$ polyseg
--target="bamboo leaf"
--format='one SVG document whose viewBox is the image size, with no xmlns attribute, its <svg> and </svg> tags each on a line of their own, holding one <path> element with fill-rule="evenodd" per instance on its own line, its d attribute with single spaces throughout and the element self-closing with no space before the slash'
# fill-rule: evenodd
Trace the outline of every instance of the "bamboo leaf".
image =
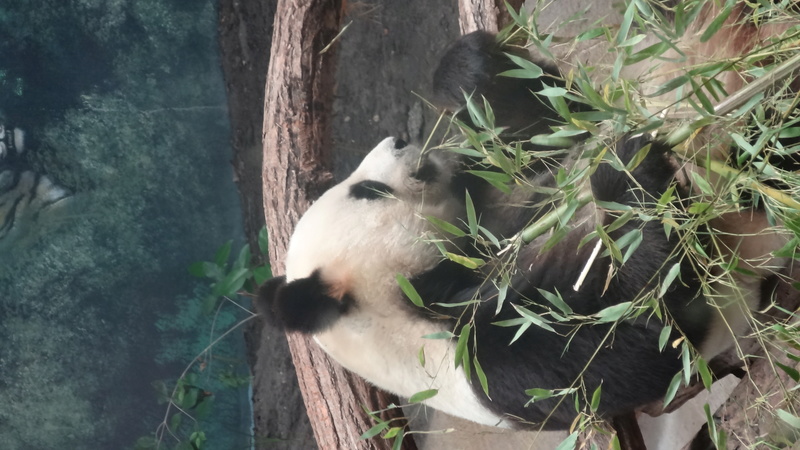
<svg viewBox="0 0 800 450">
<path fill-rule="evenodd" d="M 708 26 L 704 31 L 700 38 L 700 42 L 705 42 L 709 40 L 722 26 L 731 13 L 735 2 L 728 0 L 726 5 L 719 14 Z"/>
<path fill-rule="evenodd" d="M 476 237 L 478 233 L 478 223 L 475 210 L 474 205 L 468 190 L 465 193 L 465 202 L 467 217 L 467 223 L 469 230 L 471 236 Z"/>
<path fill-rule="evenodd" d="M 464 356 L 466 353 L 470 335 L 471 329 L 471 325 L 468 323 L 462 327 L 456 347 L 454 359 L 455 367 L 458 368 L 462 364 Z"/>
<path fill-rule="evenodd" d="M 538 292 L 549 302 L 565 315 L 569 315 L 573 313 L 573 311 L 563 299 L 557 290 L 555 294 L 542 289 L 537 288 Z"/>
<path fill-rule="evenodd" d="M 469 257 L 449 252 L 446 252 L 445 255 L 448 259 L 470 269 L 476 269 L 484 265 L 485 261 L 481 259 L 473 257 Z"/>
<path fill-rule="evenodd" d="M 466 233 L 464 232 L 456 226 L 448 222 L 433 216 L 426 216 L 426 219 L 439 229 L 444 232 L 453 235 L 457 237 L 461 237 L 466 236 Z"/>
<path fill-rule="evenodd" d="M 665 348 L 671 334 L 672 330 L 672 325 L 667 325 L 663 327 L 660 333 L 658 345 L 659 345 L 659 351 L 663 352 Z"/>
<path fill-rule="evenodd" d="M 657 297 L 662 298 L 666 292 L 680 273 L 681 267 L 680 263 L 675 263 L 670 269 L 661 284 Z"/>
<path fill-rule="evenodd" d="M 508 53 L 504 54 L 522 69 L 515 69 L 527 74 L 526 76 L 522 76 L 519 78 L 540 78 L 543 74 L 543 70 L 539 66 L 532 62 L 524 58 Z M 498 75 L 504 76 L 503 73 Z"/>
<path fill-rule="evenodd" d="M 593 413 L 597 412 L 597 411 L 599 407 L 601 396 L 601 390 L 602 384 L 595 389 L 595 390 L 592 396 L 592 397 L 590 405 L 590 409 Z"/>
<path fill-rule="evenodd" d="M 603 309 L 595 314 L 598 323 L 604 323 L 615 322 L 621 319 L 632 305 L 630 301 L 626 302 L 623 302 L 616 305 L 613 305 Z"/>
<path fill-rule="evenodd" d="M 405 277 L 401 274 L 398 273 L 396 276 L 397 285 L 398 284 L 402 291 L 411 302 L 416 306 L 420 307 L 424 307 L 423 301 L 418 293 L 410 281 Z"/>
<path fill-rule="evenodd" d="M 681 371 L 675 375 L 671 381 L 666 393 L 664 397 L 664 408 L 669 405 L 669 404 L 674 398 L 680 386 L 681 382 Z"/>
<path fill-rule="evenodd" d="M 414 394 L 409 398 L 409 403 L 419 403 L 435 396 L 438 394 L 438 389 L 430 389 L 428 390 L 421 391 Z"/>
<path fill-rule="evenodd" d="M 778 409 L 777 412 L 778 417 L 785 422 L 796 429 L 800 429 L 800 418 L 782 409 Z"/>
<path fill-rule="evenodd" d="M 699 357 L 696 362 L 697 371 L 701 378 L 704 386 L 708 390 L 710 390 L 713 382 L 713 377 L 711 373 L 705 360 L 701 357 Z"/>
<path fill-rule="evenodd" d="M 489 393 L 488 381 L 486 376 L 476 356 L 473 359 L 473 364 L 478 378 L 482 388 L 486 396 L 491 400 Z"/>
</svg>

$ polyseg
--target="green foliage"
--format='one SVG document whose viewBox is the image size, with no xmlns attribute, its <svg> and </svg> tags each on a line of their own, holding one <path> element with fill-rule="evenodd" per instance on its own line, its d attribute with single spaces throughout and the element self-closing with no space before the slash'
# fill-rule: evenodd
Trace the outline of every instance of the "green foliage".
<svg viewBox="0 0 800 450">
<path fill-rule="evenodd" d="M 541 291 L 534 305 L 513 305 L 518 316 L 492 325 L 518 328 L 514 341 L 531 327 L 555 333 L 553 324 L 568 322 L 582 326 L 612 324 L 611 331 L 599 346 L 612 345 L 614 324 L 639 317 L 643 320 L 661 320 L 666 324 L 656 343 L 663 352 L 668 346 L 679 351 L 682 370 L 673 377 L 663 402 L 669 405 L 680 388 L 698 380 L 708 389 L 714 380 L 707 363 L 683 336 L 660 301 L 691 267 L 702 281 L 704 293 L 713 295 L 715 286 L 731 286 L 737 277 L 754 275 L 738 257 L 719 257 L 717 237 L 708 232 L 709 222 L 753 204 L 765 210 L 771 221 L 796 235 L 774 255 L 797 260 L 800 237 L 800 176 L 774 164 L 781 159 L 800 161 L 800 145 L 777 139 L 800 136 L 796 93 L 786 81 L 769 90 L 763 85 L 739 100 L 723 89 L 722 77 L 731 76 L 733 71 L 767 79 L 769 71 L 778 66 L 795 51 L 799 27 L 736 60 L 692 61 L 675 45 L 707 2 L 682 2 L 673 9 L 674 21 L 664 19 L 663 10 L 641 0 L 625 1 L 623 18 L 617 28 L 588 25 L 568 43 L 561 34 L 559 45 L 573 49 L 592 39 L 592 46 L 608 45 L 609 59 L 596 67 L 577 66 L 563 74 L 565 87 L 546 87 L 536 94 L 559 115 L 562 123 L 553 123 L 548 131 L 512 143 L 501 139 L 494 112 L 485 99 L 466 97 L 466 111 L 474 127 L 452 118 L 456 136 L 442 141 L 441 147 L 480 161 L 470 172 L 506 194 L 517 188 L 548 194 L 546 202 L 526 206 L 538 211 L 537 219 L 517 235 L 501 241 L 484 229 L 467 194 L 464 224 L 428 219 L 441 232 L 434 242 L 446 258 L 470 268 L 478 268 L 499 289 L 498 312 L 502 306 L 518 250 L 536 239 L 539 251 L 546 252 L 573 230 L 571 220 L 587 204 L 614 217 L 610 224 L 598 226 L 580 241 L 613 258 L 615 268 L 627 264 L 645 238 L 640 228 L 621 235 L 612 232 L 633 221 L 662 226 L 665 233 L 681 243 L 673 256 L 651 281 L 649 289 L 630 301 L 613 305 L 588 316 L 576 315 L 557 292 Z M 598 166 L 606 163 L 627 178 L 651 150 L 647 146 L 625 166 L 614 153 L 615 144 L 626 135 L 651 132 L 675 148 L 675 158 L 707 170 L 692 173 L 690 181 L 695 191 L 678 203 L 675 185 L 658 198 L 644 198 L 640 205 L 631 206 L 595 201 L 589 193 L 589 178 Z M 532 402 L 559 396 L 559 402 L 574 401 L 578 415 L 574 432 L 559 448 L 574 448 L 579 432 L 588 430 L 602 401 L 602 385 L 589 391 L 580 378 L 559 390 L 533 386 L 526 392 Z M 546 58 L 554 52 L 552 35 L 542 34 L 535 23 L 538 12 L 508 10 L 515 24 L 500 32 L 498 40 L 534 49 Z M 475 369 L 485 391 L 489 394 L 484 374 L 477 360 L 469 362 L 470 337 L 475 333 L 469 306 L 454 330 L 425 337 L 455 340 L 454 364 L 469 373 Z M 756 338 L 767 346 L 781 341 L 781 355 L 791 359 L 798 342 L 797 311 L 782 311 L 790 318 L 776 326 L 766 326 L 751 316 Z M 556 169 L 555 189 L 531 185 L 523 174 L 537 171 L 536 162 L 549 167 L 570 148 L 578 162 L 569 161 Z M 757 21 L 800 18 L 785 2 L 750 4 Z M 543 76 L 541 68 L 512 54 L 508 56 L 516 67 L 502 75 L 534 80 Z M 734 2 L 729 1 L 702 31 L 701 41 L 709 41 L 732 15 Z M 797 413 L 764 404 L 764 413 L 791 427 L 800 428 Z M 776 361 L 773 366 L 796 383 L 780 392 L 790 405 L 800 374 L 795 367 Z M 711 440 L 722 449 L 727 438 L 707 410 Z M 728 161 L 716 160 L 709 149 L 733 144 L 734 151 Z M 686 64 L 686 69 L 666 78 L 656 73 L 659 65 Z M 468 257 L 456 248 L 464 241 L 481 252 L 481 258 Z M 420 307 L 424 301 L 401 282 L 405 294 Z M 707 138 L 711 127 L 718 127 L 727 141 Z M 626 77 L 635 64 L 650 64 L 632 77 Z M 585 111 L 570 111 L 569 103 L 589 106 Z M 522 150 L 527 142 L 542 146 L 532 151 Z M 654 38 L 647 40 L 642 30 L 653 30 Z M 768 307 L 772 312 L 782 308 L 774 304 Z M 385 423 L 375 434 L 390 427 Z M 722 102 L 732 96 L 737 102 Z"/>
<path fill-rule="evenodd" d="M 265 227 L 260 231 L 258 242 L 261 257 L 253 258 L 248 244 L 244 245 L 231 261 L 233 242 L 229 240 L 217 250 L 212 261 L 192 263 L 189 272 L 210 282 L 209 286 L 197 288 L 193 298 L 181 298 L 178 302 L 179 310 L 174 314 L 162 316 L 156 323 L 163 345 L 156 360 L 162 364 L 179 363 L 192 360 L 174 383 L 159 380 L 153 383 L 160 402 L 167 404 L 164 420 L 156 431 L 155 448 L 161 448 L 168 437 L 177 441 L 175 448 L 199 450 L 203 448 L 232 448 L 242 443 L 224 431 L 222 418 L 234 416 L 242 396 L 246 396 L 250 383 L 249 368 L 243 357 L 244 349 L 240 340 L 225 339 L 254 316 L 239 302 L 250 295 L 263 281 L 260 274 L 269 273 L 269 265 L 254 265 L 255 259 L 267 259 L 267 233 Z M 149 446 L 152 439 L 144 437 L 138 441 Z"/>
<path fill-rule="evenodd" d="M 0 258 L 0 339 L 6 343 L 0 363 L 3 381 L 0 391 L 0 431 L 4 449 L 51 448 L 114 448 L 128 436 L 143 432 L 151 407 L 148 396 L 135 395 L 148 389 L 140 374 L 156 370 L 146 349 L 157 347 L 153 330 L 154 312 L 168 308 L 179 294 L 192 291 L 192 282 L 185 274 L 185 265 L 212 250 L 209 245 L 240 226 L 231 176 L 223 84 L 217 61 L 215 3 L 210 1 L 146 0 L 140 2 L 85 0 L 8 0 L 0 6 L 0 105 L 31 137 L 25 156 L 33 168 L 76 194 L 59 219 L 59 229 L 42 234 L 28 248 L 4 250 Z M 178 353 L 164 350 L 163 358 Z"/>
</svg>

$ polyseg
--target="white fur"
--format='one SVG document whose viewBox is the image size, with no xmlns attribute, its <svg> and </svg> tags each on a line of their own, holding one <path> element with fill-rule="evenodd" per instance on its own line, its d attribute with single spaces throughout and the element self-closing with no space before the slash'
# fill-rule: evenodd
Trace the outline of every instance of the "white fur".
<svg viewBox="0 0 800 450">
<path fill-rule="evenodd" d="M 450 414 L 488 425 L 502 425 L 503 419 L 482 406 L 471 388 L 463 370 L 454 368 L 454 344 L 451 340 L 423 339 L 424 335 L 449 330 L 447 323 L 420 319 L 413 311 L 414 305 L 401 293 L 395 278 L 398 273 L 411 277 L 433 267 L 442 259 L 439 250 L 423 238 L 432 235 L 433 228 L 425 216 L 433 216 L 450 221 L 463 215 L 463 209 L 448 188 L 454 167 L 451 161 L 433 160 L 441 173 L 436 182 L 423 184 L 410 177 L 425 156 L 413 145 L 397 151 L 393 137 L 383 141 L 370 153 L 350 177 L 324 194 L 302 217 L 291 239 L 286 266 L 287 282 L 306 277 L 319 270 L 324 282 L 343 287 L 355 300 L 355 311 L 345 315 L 330 328 L 313 336 L 323 349 L 345 367 L 379 387 L 404 397 L 429 389 L 439 389 L 438 394 L 424 403 Z M 350 186 L 364 180 L 378 180 L 390 186 L 394 192 L 390 198 L 373 200 L 355 199 L 349 196 Z M 425 366 L 421 365 L 418 359 L 419 350 L 424 348 Z M 341 241 L 341 237 L 347 237 L 346 246 Z"/>
</svg>

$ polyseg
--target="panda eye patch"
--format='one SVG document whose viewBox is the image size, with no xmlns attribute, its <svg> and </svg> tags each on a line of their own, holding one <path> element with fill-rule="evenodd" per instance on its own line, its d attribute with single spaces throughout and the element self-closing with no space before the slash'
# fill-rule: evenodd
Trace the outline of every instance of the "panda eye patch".
<svg viewBox="0 0 800 450">
<path fill-rule="evenodd" d="M 350 196 L 356 199 L 374 200 L 384 198 L 393 193 L 393 189 L 387 185 L 381 182 L 372 180 L 366 180 L 355 184 L 350 187 Z"/>
</svg>

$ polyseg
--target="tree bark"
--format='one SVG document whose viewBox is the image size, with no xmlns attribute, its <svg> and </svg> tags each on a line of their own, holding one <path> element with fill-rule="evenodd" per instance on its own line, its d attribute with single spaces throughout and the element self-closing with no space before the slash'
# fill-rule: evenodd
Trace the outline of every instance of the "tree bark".
<svg viewBox="0 0 800 450">
<path fill-rule="evenodd" d="M 342 4 L 341 0 L 281 0 L 278 4 L 265 93 L 263 137 L 263 161 L 264 205 L 267 226 L 270 232 L 270 255 L 273 271 L 278 274 L 284 272 L 284 261 L 291 233 L 301 214 L 332 183 L 331 122 L 334 81 L 335 51 L 331 44 L 339 31 Z M 397 399 L 370 386 L 329 359 L 320 348 L 304 335 L 292 333 L 287 336 L 300 386 L 317 443 L 321 449 L 389 449 L 390 441 L 379 439 L 360 440 L 359 436 L 373 425 L 361 405 L 371 410 L 382 409 Z M 412 438 L 404 440 L 404 448 L 414 448 Z"/>
<path fill-rule="evenodd" d="M 483 30 L 495 33 L 503 27 L 511 22 L 511 17 L 506 6 L 506 0 L 459 0 L 459 23 L 461 28 L 462 34 L 467 34 L 474 31 Z M 508 3 L 514 10 L 519 11 L 525 0 L 508 0 Z"/>
<path fill-rule="evenodd" d="M 264 107 L 264 92 L 277 0 L 260 0 L 244 2 L 237 0 L 220 0 L 218 8 L 218 27 L 220 52 L 227 96 L 233 154 L 232 163 L 242 209 L 244 232 L 252 252 L 254 265 L 267 263 L 267 256 L 257 251 L 259 230 L 265 225 L 262 189 L 262 130 Z M 276 450 L 306 450 L 314 446 L 313 432 L 300 393 L 285 334 L 281 329 L 266 327 L 260 319 L 247 323 L 244 335 L 247 346 L 247 356 L 250 367 L 268 368 L 268 370 L 253 370 L 252 391 L 253 425 L 257 449 L 260 441 L 270 441 L 270 448 Z"/>
</svg>

